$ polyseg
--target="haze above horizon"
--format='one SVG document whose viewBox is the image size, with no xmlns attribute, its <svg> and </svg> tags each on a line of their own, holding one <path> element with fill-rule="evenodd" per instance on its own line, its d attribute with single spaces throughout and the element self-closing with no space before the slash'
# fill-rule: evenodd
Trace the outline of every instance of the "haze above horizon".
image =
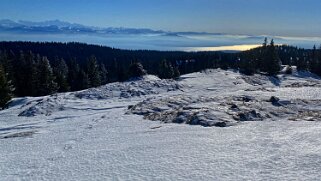
<svg viewBox="0 0 321 181">
<path fill-rule="evenodd" d="M 312 37 L 321 37 L 321 11 L 318 10 L 321 6 L 321 1 L 315 0 L 271 0 L 267 1 L 259 0 L 182 0 L 178 1 L 168 0 L 138 0 L 134 1 L 130 0 L 71 0 L 67 1 L 61 0 L 33 0 L 29 1 L 21 0 L 2 0 L 0 3 L 0 19 L 39 21 L 55 19 L 82 24 L 101 27 L 117 27 L 148 28 L 156 30 L 177 31 L 186 31 L 234 34 L 267 35 L 277 36 Z"/>
</svg>

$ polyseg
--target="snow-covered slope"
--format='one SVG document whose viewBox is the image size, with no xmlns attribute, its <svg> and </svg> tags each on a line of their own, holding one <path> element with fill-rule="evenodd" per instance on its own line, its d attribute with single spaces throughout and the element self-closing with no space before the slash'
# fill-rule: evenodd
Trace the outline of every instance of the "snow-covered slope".
<svg viewBox="0 0 321 181">
<path fill-rule="evenodd" d="M 293 75 L 280 75 L 278 79 L 261 75 L 245 76 L 233 71 L 207 70 L 208 71 L 181 76 L 181 80 L 161 80 L 153 76 L 147 76 L 142 79 L 119 83 L 108 84 L 101 87 L 82 91 L 35 98 L 17 98 L 9 105 L 9 109 L 0 111 L 0 180 L 168 180 L 319 180 L 321 173 L 320 165 L 321 161 L 321 119 L 321 80 L 316 76 L 300 72 Z"/>
</svg>

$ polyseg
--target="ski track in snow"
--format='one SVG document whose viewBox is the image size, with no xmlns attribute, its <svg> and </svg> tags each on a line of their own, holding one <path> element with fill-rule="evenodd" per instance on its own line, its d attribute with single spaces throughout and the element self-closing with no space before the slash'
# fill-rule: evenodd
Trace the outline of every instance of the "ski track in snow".
<svg viewBox="0 0 321 181">
<path fill-rule="evenodd" d="M 147 77 L 143 80 L 123 83 L 115 83 L 93 89 L 72 93 L 67 93 L 35 98 L 20 98 L 15 100 L 9 109 L 0 112 L 0 180 L 320 180 L 321 174 L 321 121 L 289 121 L 291 113 L 263 121 L 249 121 L 241 122 L 229 127 L 206 127 L 183 124 L 164 123 L 160 121 L 149 121 L 142 116 L 129 113 L 127 108 L 149 99 L 156 101 L 176 96 L 187 97 L 194 102 L 192 106 L 213 107 L 212 103 L 196 102 L 202 98 L 212 98 L 218 103 L 223 103 L 230 98 L 247 95 L 254 97 L 257 101 L 243 104 L 237 102 L 240 108 L 248 106 L 254 108 L 263 105 L 262 113 L 267 110 L 282 111 L 283 107 L 276 107 L 265 101 L 272 96 L 280 97 L 281 103 L 293 102 L 286 110 L 294 109 L 293 111 L 298 114 L 301 109 L 313 110 L 318 113 L 321 108 L 320 98 L 321 88 L 321 80 L 302 73 L 289 76 L 280 76 L 280 82 L 258 75 L 249 78 L 232 71 L 214 70 L 208 70 L 201 73 L 195 73 L 182 76 L 180 81 L 160 80 L 152 76 Z M 224 103 L 222 110 L 214 113 L 218 116 L 225 115 Z M 22 117 L 18 115 L 25 111 Z"/>
</svg>

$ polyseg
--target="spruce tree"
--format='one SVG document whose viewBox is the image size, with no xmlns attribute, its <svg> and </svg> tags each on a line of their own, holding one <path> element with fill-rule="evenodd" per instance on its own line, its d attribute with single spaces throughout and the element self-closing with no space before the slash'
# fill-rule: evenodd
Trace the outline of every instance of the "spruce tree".
<svg viewBox="0 0 321 181">
<path fill-rule="evenodd" d="M 16 91 L 15 92 L 17 96 L 36 96 L 36 85 L 38 80 L 36 76 L 37 66 L 36 67 L 36 62 L 34 54 L 30 51 L 26 53 L 22 52 L 21 50 L 19 55 L 18 62 L 17 60 L 14 64 L 15 69 L 14 76 L 15 83 L 16 87 Z"/>
<path fill-rule="evenodd" d="M 158 68 L 158 74 L 159 78 L 163 79 L 166 78 L 166 71 L 165 71 L 168 67 L 167 68 L 167 63 L 165 59 L 161 61 Z"/>
<path fill-rule="evenodd" d="M 102 63 L 100 66 L 100 74 L 101 84 L 106 84 L 108 81 L 108 73 L 106 68 L 104 64 Z"/>
<path fill-rule="evenodd" d="M 261 72 L 262 71 L 268 73 L 268 75 L 275 75 L 280 71 L 281 65 L 281 64 L 276 47 L 274 43 L 274 40 L 272 39 L 270 44 L 268 46 L 267 43 L 267 38 L 265 38 L 262 48 L 260 50 L 260 57 L 258 66 Z M 251 64 L 255 62 L 250 62 Z"/>
<path fill-rule="evenodd" d="M 318 59 L 317 63 L 316 74 L 319 74 L 317 75 L 321 76 L 321 44 L 317 52 L 317 61 Z"/>
<path fill-rule="evenodd" d="M 266 65 L 268 69 L 267 68 L 267 73 L 270 75 L 275 75 L 280 71 L 281 67 L 281 65 L 279 57 L 277 53 L 276 48 L 274 44 L 274 40 L 272 38 L 270 45 L 268 46 L 267 55 L 267 62 L 268 64 Z"/>
<path fill-rule="evenodd" d="M 8 55 L 7 51 L 6 50 L 2 51 L 0 49 L 0 64 L 2 64 L 3 68 L 7 75 L 7 78 L 12 82 L 14 82 L 14 73 L 13 62 L 13 58 L 9 56 Z"/>
<path fill-rule="evenodd" d="M 2 65 L 0 63 L 0 108 L 3 108 L 8 101 L 12 98 L 12 87 L 10 85 L 10 81 L 7 80 L 6 74 Z"/>
<path fill-rule="evenodd" d="M 178 78 L 180 76 L 180 72 L 178 66 L 175 66 L 174 69 L 174 78 Z"/>
<path fill-rule="evenodd" d="M 81 90 L 89 88 L 89 80 L 88 76 L 85 71 L 81 70 L 80 69 L 78 76 L 78 78 L 76 88 L 79 90 Z"/>
<path fill-rule="evenodd" d="M 297 64 L 297 70 L 300 71 L 307 71 L 309 67 L 309 61 L 305 60 L 306 57 L 302 58 L 298 58 L 297 61 L 296 66 Z"/>
<path fill-rule="evenodd" d="M 121 81 L 120 82 L 127 80 L 125 79 L 128 79 L 128 71 L 126 71 L 126 67 L 125 69 L 124 65 L 120 64 L 122 65 L 119 65 L 117 71 L 118 69 L 117 74 L 117 81 Z"/>
<path fill-rule="evenodd" d="M 67 65 L 63 58 L 58 61 L 58 63 L 54 69 L 54 72 L 58 86 L 59 87 L 58 92 L 66 92 L 70 90 L 70 88 L 68 82 L 68 76 L 69 70 Z"/>
<path fill-rule="evenodd" d="M 248 57 L 249 58 L 246 58 L 240 61 L 240 73 L 242 73 L 246 75 L 253 75 L 256 71 L 255 63 L 254 62 L 252 58 Z"/>
<path fill-rule="evenodd" d="M 161 61 L 159 65 L 159 67 L 158 74 L 161 79 L 169 79 L 174 77 L 174 69 L 170 62 L 166 62 L 168 61 L 165 59 Z"/>
<path fill-rule="evenodd" d="M 68 74 L 68 82 L 70 86 L 71 90 L 71 91 L 75 91 L 80 90 L 80 87 L 78 82 L 79 82 L 78 78 L 80 73 L 80 69 L 79 64 L 77 64 L 75 59 L 71 59 L 70 62 Z"/>
<path fill-rule="evenodd" d="M 318 55 L 317 50 L 315 44 L 312 51 L 312 53 L 310 63 L 309 71 L 311 71 L 313 73 L 317 73 L 318 71 Z"/>
<path fill-rule="evenodd" d="M 268 43 L 267 43 L 268 41 L 266 37 L 264 40 L 264 44 L 263 42 L 262 47 L 260 50 L 260 53 L 258 62 L 258 66 L 259 70 L 264 72 L 268 72 L 268 69 L 270 58 L 268 54 Z"/>
<path fill-rule="evenodd" d="M 315 45 L 312 51 L 312 54 L 310 64 L 310 69 L 309 69 L 311 72 L 321 76 L 321 46 L 317 49 Z"/>
<path fill-rule="evenodd" d="M 97 61 L 95 56 L 91 56 L 88 61 L 88 66 L 87 64 L 88 70 L 88 71 L 89 87 L 96 87 L 101 85 L 101 79 L 100 75 L 101 76 L 99 68 L 97 64 Z"/>
<path fill-rule="evenodd" d="M 146 74 L 146 71 L 143 66 L 140 62 L 134 62 L 136 63 L 132 63 L 129 68 L 129 74 L 131 78 L 140 77 Z"/>
<path fill-rule="evenodd" d="M 46 57 L 42 57 L 40 61 L 38 62 L 37 71 L 37 76 L 38 82 L 36 90 L 37 90 L 37 96 L 43 96 L 55 93 L 58 89 L 57 83 L 54 80 L 53 72 L 48 59 Z"/>
</svg>

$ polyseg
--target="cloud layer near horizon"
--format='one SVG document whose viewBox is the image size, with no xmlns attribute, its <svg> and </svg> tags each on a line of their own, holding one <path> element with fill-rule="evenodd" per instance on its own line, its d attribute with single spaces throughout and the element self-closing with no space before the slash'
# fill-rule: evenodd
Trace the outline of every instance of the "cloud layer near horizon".
<svg viewBox="0 0 321 181">
<path fill-rule="evenodd" d="M 265 36 L 237 35 L 232 35 L 216 33 L 196 32 L 168 32 L 159 30 L 124 28 L 107 28 L 91 27 L 78 24 L 73 24 L 66 22 L 57 21 L 35 22 L 30 22 L 24 21 L 16 22 L 8 20 L 0 20 L 0 41 L 46 41 L 69 42 L 79 42 L 102 45 L 124 49 L 138 49 L 161 50 L 168 50 L 173 51 L 177 50 L 188 51 L 205 51 L 228 50 L 246 50 L 258 46 L 262 43 Z M 303 48 L 310 48 L 321 43 L 321 38 L 315 37 L 287 37 L 267 36 L 271 39 L 273 38 L 277 44 L 285 44 L 302 47 Z"/>
</svg>

